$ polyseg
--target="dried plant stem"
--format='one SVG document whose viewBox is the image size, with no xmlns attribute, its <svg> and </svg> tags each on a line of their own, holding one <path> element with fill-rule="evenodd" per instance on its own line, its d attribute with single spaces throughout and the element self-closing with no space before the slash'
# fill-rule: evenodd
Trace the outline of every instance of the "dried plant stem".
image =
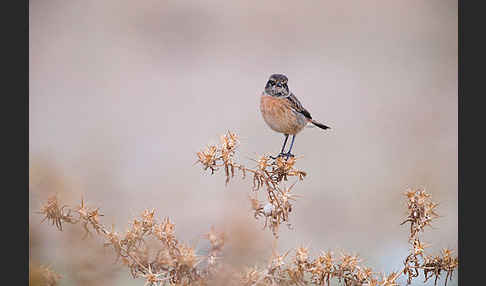
<svg viewBox="0 0 486 286">
<path fill-rule="evenodd" d="M 62 231 L 64 223 L 81 224 L 88 235 L 91 229 L 105 239 L 105 246 L 111 246 L 116 254 L 129 269 L 133 277 L 145 279 L 145 285 L 211 285 L 225 272 L 230 279 L 221 285 L 330 285 L 334 280 L 347 286 L 397 286 L 396 280 L 402 275 L 407 276 L 407 286 L 423 272 L 426 281 L 434 276 L 436 285 L 441 273 L 446 272 L 445 286 L 458 266 L 458 258 L 452 256 L 452 250 L 444 249 L 439 256 L 428 256 L 423 249 L 428 246 L 420 241 L 419 234 L 438 216 L 435 210 L 438 204 L 431 201 L 430 194 L 421 189 L 414 190 L 410 189 L 405 193 L 407 200 L 408 215 L 401 224 L 410 223 L 410 233 L 408 239 L 411 251 L 404 261 L 404 268 L 399 272 L 393 272 L 387 275 L 377 272 L 361 264 L 358 256 L 343 253 L 337 258 L 331 251 L 323 252 L 315 258 L 310 257 L 308 247 L 299 247 L 280 256 L 274 247 L 268 266 L 263 268 L 251 267 L 242 272 L 232 270 L 223 263 L 222 252 L 226 236 L 212 228 L 204 237 L 209 240 L 211 247 L 207 255 L 197 256 L 194 249 L 178 241 L 175 236 L 175 225 L 166 217 L 161 223 L 154 218 L 155 210 L 145 210 L 139 218 L 134 219 L 130 227 L 124 235 L 117 234 L 113 225 L 111 231 L 98 221 L 101 214 L 98 208 L 92 209 L 86 206 L 83 199 L 80 205 L 74 208 L 60 204 L 56 196 L 50 197 L 40 211 L 46 220 Z M 209 146 L 205 151 L 197 153 L 198 161 L 205 170 L 210 169 L 212 174 L 224 166 L 226 177 L 226 184 L 235 176 L 235 170 L 240 170 L 244 179 L 247 173 L 253 174 L 253 186 L 249 196 L 255 219 L 261 216 L 265 216 L 265 226 L 270 228 L 276 240 L 281 222 L 288 222 L 292 206 L 290 202 L 297 196 L 290 193 L 297 181 L 288 188 L 280 187 L 281 182 L 293 176 L 302 181 L 307 173 L 294 169 L 295 158 L 286 159 L 281 158 L 273 159 L 264 155 L 257 161 L 258 166 L 252 169 L 246 167 L 233 161 L 238 140 L 234 133 L 229 132 L 221 137 L 221 146 Z M 268 201 L 264 204 L 256 198 L 257 192 L 265 186 Z M 156 240 L 157 249 L 151 249 L 148 245 L 147 240 Z M 51 285 L 55 285 L 57 276 L 50 274 Z M 149 253 L 155 253 L 154 258 L 150 259 Z M 288 256 L 293 251 L 293 257 Z"/>
</svg>

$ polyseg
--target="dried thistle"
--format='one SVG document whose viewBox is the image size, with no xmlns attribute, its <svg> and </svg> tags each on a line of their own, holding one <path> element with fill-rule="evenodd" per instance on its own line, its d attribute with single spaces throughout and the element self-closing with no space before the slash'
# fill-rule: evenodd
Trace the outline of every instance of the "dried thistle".
<svg viewBox="0 0 486 286">
<path fill-rule="evenodd" d="M 422 189 L 408 189 L 405 194 L 408 199 L 407 205 L 409 213 L 406 219 L 402 224 L 410 221 L 410 240 L 414 241 L 412 240 L 417 236 L 419 232 L 424 230 L 425 226 L 429 226 L 431 224 L 432 220 L 438 217 L 437 213 L 435 213 L 435 208 L 439 205 L 430 201 L 430 195 Z"/>
<path fill-rule="evenodd" d="M 446 271 L 445 286 L 448 280 L 452 279 L 452 274 L 458 265 L 458 258 L 451 256 L 452 251 L 447 249 L 443 250 L 443 255 L 433 257 L 426 254 L 424 249 L 430 245 L 420 242 L 419 233 L 424 230 L 425 226 L 430 225 L 433 220 L 439 216 L 435 211 L 438 204 L 431 201 L 431 195 L 427 193 L 424 189 L 408 189 L 405 193 L 407 200 L 408 215 L 402 224 L 410 222 L 410 230 L 409 241 L 411 250 L 404 262 L 403 274 L 407 275 L 407 284 L 410 284 L 413 279 L 419 276 L 421 270 L 425 277 L 425 281 L 434 275 L 435 279 L 435 286 L 442 271 Z"/>
<path fill-rule="evenodd" d="M 42 214 L 46 217 L 40 222 L 44 222 L 47 218 L 47 222 L 51 222 L 52 225 L 56 225 L 57 228 L 62 231 L 62 223 L 65 222 L 71 223 L 75 221 L 71 214 L 69 210 L 65 210 L 66 206 L 60 206 L 56 195 L 53 195 L 48 198 L 47 202 L 43 205 L 38 213 Z"/>
<path fill-rule="evenodd" d="M 40 265 L 30 263 L 29 268 L 29 285 L 37 285 L 50 286 L 54 286 L 58 285 L 58 283 L 61 277 L 62 276 L 55 272 L 48 266 Z"/>
<path fill-rule="evenodd" d="M 261 202 L 255 197 L 249 196 L 252 208 L 254 212 L 254 217 L 257 219 L 261 216 L 265 217 L 265 221 L 264 228 L 268 227 L 277 238 L 280 224 L 285 223 L 289 226 L 289 214 L 292 210 L 292 202 L 298 197 L 290 192 L 295 183 L 290 188 L 286 188 L 281 185 L 282 181 L 286 181 L 291 177 L 297 177 L 299 182 L 305 178 L 306 172 L 294 168 L 297 158 L 293 157 L 287 158 L 279 157 L 274 159 L 269 156 L 262 156 L 257 160 L 253 160 L 258 164 L 253 168 L 248 168 L 234 161 L 239 141 L 237 136 L 229 130 L 227 134 L 221 136 L 221 143 L 219 146 L 211 145 L 206 150 L 197 153 L 198 160 L 195 162 L 201 164 L 204 170 L 210 169 L 212 174 L 221 167 L 224 167 L 227 185 L 234 176 L 236 171 L 240 171 L 243 179 L 249 173 L 253 174 L 252 187 L 252 192 L 257 192 L 262 189 L 265 189 L 267 197 L 267 203 Z"/>
<path fill-rule="evenodd" d="M 103 238 L 105 247 L 112 247 L 116 255 L 116 261 L 121 260 L 122 264 L 129 268 L 130 272 L 134 278 L 142 278 L 146 281 L 145 285 L 163 285 L 170 283 L 179 285 L 186 284 L 196 284 L 211 278 L 220 263 L 219 258 L 224 242 L 224 234 L 217 232 L 214 228 L 205 236 L 210 242 L 212 246 L 210 253 L 205 256 L 197 255 L 194 248 L 178 241 L 175 235 L 175 226 L 167 217 L 159 223 L 155 216 L 155 210 L 145 210 L 139 217 L 134 219 L 125 233 L 121 234 L 116 231 L 114 225 L 109 229 L 100 222 L 101 213 L 98 208 L 90 208 L 82 198 L 80 205 L 73 207 L 66 205 L 60 207 L 57 197 L 52 196 L 41 209 L 40 213 L 44 214 L 46 219 L 50 220 L 62 232 L 62 223 L 80 224 L 87 233 L 91 234 L 91 229 Z M 150 246 L 149 241 L 157 242 L 155 248 Z M 199 266 L 202 260 L 208 261 L 204 267 Z"/>
<path fill-rule="evenodd" d="M 225 266 L 222 254 L 226 236 L 212 227 L 203 237 L 209 241 L 211 247 L 207 255 L 198 255 L 193 247 L 178 241 L 175 235 L 175 226 L 167 217 L 159 222 L 155 215 L 155 210 L 145 210 L 139 217 L 134 219 L 124 234 L 119 234 L 112 225 L 109 231 L 99 220 L 100 213 L 98 208 L 94 209 L 87 206 L 83 199 L 79 206 L 72 208 L 66 205 L 61 208 L 57 198 L 51 196 L 47 203 L 41 208 L 41 212 L 54 223 L 59 230 L 62 223 L 81 224 L 84 228 L 95 229 L 97 234 L 103 236 L 105 246 L 111 246 L 123 265 L 127 267 L 134 278 L 144 279 L 146 285 L 211 285 L 210 281 L 214 281 L 215 277 L 229 277 L 230 285 L 331 285 L 332 280 L 344 285 L 381 286 L 393 286 L 398 285 L 396 281 L 402 274 L 406 276 L 408 285 L 423 272 L 425 282 L 434 277 L 436 285 L 442 273 L 446 272 L 445 281 L 446 286 L 458 264 L 458 258 L 453 256 L 453 251 L 445 248 L 438 257 L 425 254 L 426 243 L 420 241 L 417 232 L 411 227 L 410 240 L 411 251 L 405 261 L 403 270 L 386 275 L 361 264 L 362 260 L 356 255 L 343 253 L 336 258 L 331 251 L 324 252 L 312 259 L 309 249 L 303 246 L 288 251 L 281 255 L 273 248 L 272 255 L 266 267 L 251 267 L 240 273 Z M 433 208 L 437 204 L 430 203 L 430 194 L 408 191 L 407 196 L 410 209 L 416 210 L 415 204 L 420 204 L 427 208 Z M 266 209 L 255 197 L 253 204 L 255 211 L 259 211 L 271 218 L 277 209 Z M 58 276 L 49 274 L 51 285 L 55 285 Z M 148 242 L 152 239 L 157 242 L 155 249 L 151 249 Z M 414 216 L 415 220 L 409 222 L 423 222 L 419 216 Z M 424 214 L 430 214 L 430 210 L 423 210 Z"/>
<path fill-rule="evenodd" d="M 56 196 L 49 197 L 46 204 L 41 207 L 40 213 L 61 231 L 63 223 L 80 224 L 88 234 L 95 233 L 103 238 L 104 245 L 114 250 L 117 260 L 127 267 L 134 278 L 142 278 L 146 285 L 210 285 L 218 279 L 226 279 L 220 285 L 330 285 L 334 281 L 349 286 L 372 285 L 389 286 L 398 285 L 396 281 L 402 274 L 406 276 L 408 285 L 423 272 L 425 282 L 434 277 L 436 285 L 442 273 L 446 273 L 445 284 L 452 279 L 452 275 L 458 266 L 458 257 L 452 255 L 452 250 L 444 249 L 440 255 L 430 256 L 424 251 L 428 244 L 421 241 L 418 235 L 439 216 L 435 211 L 438 204 L 432 202 L 430 194 L 421 189 L 415 190 L 410 189 L 406 191 L 408 215 L 401 224 L 410 223 L 410 233 L 408 238 L 410 245 L 410 254 L 405 258 L 403 270 L 386 275 L 361 264 L 362 260 L 356 255 L 341 253 L 340 257 L 335 257 L 331 251 L 323 252 L 313 259 L 308 248 L 302 246 L 288 251 L 281 255 L 273 248 L 272 255 L 265 267 L 252 267 L 239 272 L 224 264 L 223 248 L 226 240 L 224 233 L 216 231 L 213 226 L 203 237 L 209 241 L 211 247 L 207 254 L 199 255 L 193 247 L 178 240 L 175 234 L 175 224 L 166 218 L 160 221 L 156 217 L 154 209 L 145 211 L 138 217 L 133 219 L 125 233 L 116 232 L 114 224 L 109 229 L 100 222 L 102 215 L 99 209 L 87 206 L 82 198 L 80 205 L 73 207 L 60 204 Z M 255 168 L 247 168 L 235 162 L 235 153 L 238 146 L 238 139 L 234 133 L 229 132 L 222 136 L 220 146 L 210 146 L 204 151 L 197 153 L 198 161 L 205 170 L 210 169 L 212 174 L 224 166 L 227 184 L 238 170 L 244 179 L 247 173 L 253 174 L 253 185 L 249 194 L 249 198 L 255 218 L 265 217 L 265 226 L 272 230 L 277 238 L 279 226 L 284 222 L 288 223 L 292 207 L 292 203 L 297 197 L 292 191 L 295 184 L 306 176 L 305 172 L 295 169 L 296 157 L 273 159 L 265 155 L 256 160 Z M 46 285 L 56 285 L 59 276 L 45 270 L 49 279 Z M 297 181 L 287 188 L 282 184 L 291 177 L 296 177 Z M 266 200 L 260 201 L 257 196 L 263 188 Z"/>
</svg>

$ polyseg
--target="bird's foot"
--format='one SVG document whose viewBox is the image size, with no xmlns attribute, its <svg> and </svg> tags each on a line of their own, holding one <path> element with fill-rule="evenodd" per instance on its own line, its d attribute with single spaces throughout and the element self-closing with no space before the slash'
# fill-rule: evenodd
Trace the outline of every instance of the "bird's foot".
<svg viewBox="0 0 486 286">
<path fill-rule="evenodd" d="M 285 157 L 286 161 L 289 157 L 295 157 L 295 155 L 290 153 L 291 152 L 286 152 L 288 153 L 279 153 L 276 157 L 272 156 L 268 156 L 271 158 L 275 160 L 276 159 L 280 157 Z"/>
<path fill-rule="evenodd" d="M 290 153 L 291 152 L 286 152 L 288 153 L 285 153 L 282 155 L 286 157 L 286 161 L 289 157 L 295 157 L 295 155 Z"/>
<path fill-rule="evenodd" d="M 279 153 L 278 155 L 274 157 L 275 156 L 269 156 L 270 158 L 274 160 L 284 155 L 284 153 Z"/>
</svg>

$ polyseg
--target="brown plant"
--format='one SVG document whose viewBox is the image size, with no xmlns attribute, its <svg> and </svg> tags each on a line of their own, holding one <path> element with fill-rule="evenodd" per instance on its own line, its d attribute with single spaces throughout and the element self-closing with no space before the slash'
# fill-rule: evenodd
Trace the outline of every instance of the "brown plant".
<svg viewBox="0 0 486 286">
<path fill-rule="evenodd" d="M 203 257 L 196 255 L 193 248 L 178 241 L 175 235 L 175 225 L 167 218 L 159 222 L 155 217 L 155 210 L 145 210 L 139 218 L 135 218 L 126 232 L 122 235 L 116 231 L 113 226 L 109 229 L 98 220 L 101 214 L 98 208 L 93 209 L 87 206 L 83 199 L 78 207 L 70 207 L 64 204 L 61 208 L 56 196 L 51 196 L 40 212 L 62 232 L 62 223 L 81 224 L 85 232 L 85 236 L 94 232 L 104 238 L 104 245 L 112 248 L 123 264 L 128 267 L 133 277 L 145 279 L 147 285 L 164 285 L 168 283 L 179 285 L 200 282 L 209 277 L 217 267 L 219 255 L 224 244 L 224 238 L 212 228 L 207 237 L 212 245 L 208 255 Z M 205 267 L 196 267 L 203 261 L 207 262 Z M 150 241 L 156 241 L 156 247 L 151 247 Z"/>
<path fill-rule="evenodd" d="M 412 279 L 419 276 L 419 270 L 423 272 L 426 281 L 433 276 L 435 277 L 435 286 L 442 271 L 446 272 L 445 285 L 447 285 L 447 281 L 452 279 L 453 271 L 458 267 L 458 258 L 452 256 L 452 250 L 444 249 L 441 256 L 432 256 L 426 255 L 424 249 L 429 245 L 421 242 L 419 238 L 419 233 L 424 231 L 425 226 L 430 226 L 432 221 L 439 216 L 434 209 L 439 205 L 431 201 L 431 195 L 422 189 L 408 189 L 405 193 L 407 199 L 408 215 L 406 219 L 402 224 L 410 222 L 410 230 L 409 241 L 411 248 L 410 253 L 405 260 L 403 274 L 408 275 L 407 284 L 411 283 Z"/>
<path fill-rule="evenodd" d="M 268 227 L 272 232 L 274 236 L 278 237 L 279 226 L 285 222 L 290 228 L 289 215 L 292 210 L 292 203 L 298 196 L 291 193 L 292 189 L 296 182 L 286 189 L 281 183 L 288 180 L 291 177 L 297 177 L 298 181 L 302 181 L 306 176 L 306 172 L 296 169 L 295 165 L 297 158 L 293 157 L 288 158 L 280 157 L 273 159 L 269 156 L 262 156 L 257 160 L 253 160 L 258 164 L 253 168 L 248 168 L 241 164 L 235 162 L 234 157 L 239 143 L 237 135 L 229 131 L 220 137 L 221 144 L 217 146 L 213 145 L 208 146 L 205 151 L 197 152 L 198 160 L 195 162 L 201 164 L 204 170 L 210 169 L 212 175 L 221 168 L 224 168 L 226 177 L 225 183 L 228 184 L 235 175 L 235 171 L 240 171 L 243 179 L 250 173 L 252 177 L 252 190 L 249 195 L 249 197 L 255 218 L 264 217 L 265 221 L 264 228 Z M 264 188 L 266 195 L 266 201 L 258 201 L 257 192 Z"/>
<path fill-rule="evenodd" d="M 54 286 L 58 285 L 58 282 L 61 277 L 58 273 L 54 272 L 50 267 L 42 265 L 30 263 L 29 268 L 29 286 Z"/>
<path fill-rule="evenodd" d="M 413 190 L 406 191 L 408 214 L 402 224 L 410 223 L 410 232 L 408 240 L 411 246 L 409 255 L 405 258 L 404 267 L 401 271 L 384 274 L 362 264 L 358 256 L 342 252 L 338 257 L 330 251 L 322 252 L 317 257 L 312 258 L 307 247 L 302 246 L 281 255 L 277 252 L 275 243 L 271 257 L 266 267 L 248 267 L 243 271 L 235 270 L 223 262 L 223 252 L 226 236 L 212 227 L 209 232 L 202 236 L 210 242 L 210 249 L 206 255 L 198 255 L 194 248 L 178 240 L 175 235 L 175 226 L 167 217 L 160 221 L 156 219 L 155 210 L 145 210 L 140 217 L 134 219 L 124 234 L 117 232 L 113 226 L 109 229 L 100 222 L 101 213 L 98 208 L 88 207 L 82 198 L 80 206 L 72 207 L 61 204 L 56 196 L 51 196 L 41 208 L 40 213 L 44 215 L 44 219 L 62 231 L 64 223 L 82 225 L 86 235 L 94 233 L 103 237 L 105 246 L 111 247 L 123 264 L 128 267 L 133 277 L 144 279 L 146 285 L 330 285 L 333 281 L 349 286 L 367 285 L 394 286 L 401 275 L 406 276 L 408 285 L 423 272 L 425 282 L 435 276 L 435 285 L 442 273 L 446 273 L 445 286 L 458 266 L 458 257 L 452 255 L 452 250 L 444 249 L 440 255 L 434 256 L 427 255 L 424 250 L 428 245 L 420 241 L 419 234 L 439 216 L 435 211 L 437 204 L 431 201 L 431 195 L 422 189 Z M 307 174 L 294 168 L 296 158 L 286 160 L 282 158 L 272 159 L 267 156 L 261 156 L 253 170 L 233 161 L 238 143 L 237 136 L 230 132 L 222 136 L 220 146 L 209 146 L 206 150 L 197 153 L 198 161 L 205 170 L 210 169 L 212 174 L 221 168 L 225 170 L 226 184 L 234 177 L 236 169 L 240 171 L 244 179 L 248 173 L 253 176 L 253 183 L 249 197 L 255 219 L 263 215 L 266 219 L 265 225 L 270 227 L 277 243 L 279 225 L 283 222 L 287 222 L 296 196 L 291 192 L 295 183 L 288 188 L 282 187 L 281 183 L 291 177 L 297 177 L 300 182 Z M 262 202 L 256 196 L 260 189 L 265 190 L 267 200 Z M 55 285 L 59 276 L 51 274 L 51 285 Z"/>
</svg>

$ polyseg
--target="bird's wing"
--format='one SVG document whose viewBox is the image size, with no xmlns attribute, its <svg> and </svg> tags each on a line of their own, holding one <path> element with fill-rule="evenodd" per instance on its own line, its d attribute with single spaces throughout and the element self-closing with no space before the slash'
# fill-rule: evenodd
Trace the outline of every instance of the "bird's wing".
<svg viewBox="0 0 486 286">
<path fill-rule="evenodd" d="M 286 97 L 287 99 L 291 104 L 292 109 L 299 113 L 303 114 L 306 118 L 311 119 L 312 119 L 311 114 L 304 108 L 300 102 L 293 93 L 290 93 L 290 95 Z"/>
</svg>

